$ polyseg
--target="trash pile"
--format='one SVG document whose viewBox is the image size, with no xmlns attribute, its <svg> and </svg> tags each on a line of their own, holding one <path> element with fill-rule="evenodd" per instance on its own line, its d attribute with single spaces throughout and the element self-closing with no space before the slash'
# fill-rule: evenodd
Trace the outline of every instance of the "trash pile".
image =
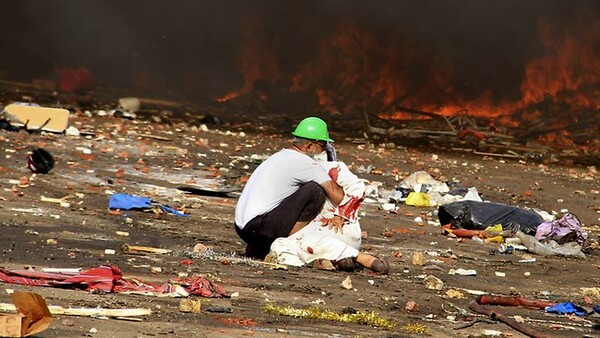
<svg viewBox="0 0 600 338">
<path fill-rule="evenodd" d="M 457 182 L 441 182 L 434 179 L 431 175 L 424 171 L 418 171 L 413 173 L 403 180 L 400 185 L 390 192 L 382 192 L 383 197 L 387 197 L 391 203 L 404 203 L 407 205 L 421 207 L 433 207 L 459 201 L 482 201 L 475 187 L 467 188 L 462 186 Z"/>
<path fill-rule="evenodd" d="M 577 216 L 567 213 L 560 219 L 547 222 L 537 213 L 533 211 L 496 203 L 465 201 L 440 206 L 438 212 L 438 218 L 447 234 L 454 237 L 476 239 L 482 242 L 508 243 L 497 251 L 501 253 L 509 254 L 514 250 L 526 250 L 533 253 L 545 256 L 558 255 L 585 258 L 581 247 L 587 236 Z"/>
<path fill-rule="evenodd" d="M 580 221 L 574 214 L 566 213 L 558 219 L 544 211 L 526 209 L 508 205 L 483 201 L 479 195 L 475 187 L 465 188 L 457 182 L 440 182 L 424 171 L 416 171 L 403 180 L 400 185 L 390 192 L 379 189 L 380 185 L 372 183 L 367 186 L 366 197 L 376 197 L 378 202 L 383 202 L 382 208 L 390 212 L 395 212 L 398 203 L 419 207 L 439 207 L 432 214 L 436 214 L 445 234 L 451 237 L 469 239 L 482 243 L 501 243 L 501 247 L 492 253 L 509 254 L 516 250 L 523 250 L 545 256 L 558 255 L 585 259 L 582 246 L 587 237 Z"/>
</svg>

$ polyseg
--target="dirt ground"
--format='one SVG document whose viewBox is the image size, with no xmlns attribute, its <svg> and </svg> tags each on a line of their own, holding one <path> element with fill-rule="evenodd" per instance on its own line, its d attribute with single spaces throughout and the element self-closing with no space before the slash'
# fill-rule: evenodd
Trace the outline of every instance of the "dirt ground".
<svg viewBox="0 0 600 338">
<path fill-rule="evenodd" d="M 284 336 L 349 337 L 478 337 L 496 330 L 509 337 L 524 336 L 502 323 L 479 323 L 463 329 L 454 328 L 476 317 L 459 314 L 476 296 L 467 290 L 477 290 L 496 295 L 517 295 L 528 298 L 600 304 L 600 299 L 581 295 L 581 287 L 598 287 L 600 262 L 597 249 L 590 248 L 584 260 L 533 255 L 535 263 L 518 263 L 529 254 L 491 255 L 500 245 L 447 238 L 436 223 L 435 208 L 417 208 L 401 204 L 396 214 L 383 210 L 380 202 L 363 203 L 361 225 L 368 235 L 363 244 L 367 252 L 391 261 L 391 274 L 379 277 L 365 270 L 351 273 L 318 270 L 311 267 L 274 269 L 249 260 L 240 260 L 245 246 L 232 229 L 236 192 L 224 197 L 185 194 L 176 188 L 183 185 L 215 188 L 217 183 L 241 190 L 244 181 L 263 158 L 288 145 L 288 129 L 272 126 L 265 117 L 258 125 L 249 123 L 205 124 L 192 120 L 129 119 L 78 112 L 72 116 L 71 124 L 87 134 L 79 136 L 0 131 L 0 142 L 4 151 L 0 161 L 0 231 L 4 245 L 0 252 L 2 267 L 10 269 L 75 268 L 86 269 L 107 264 L 118 266 L 124 274 L 160 284 L 181 274 L 202 274 L 238 297 L 202 299 L 204 309 L 214 305 L 232 308 L 232 313 L 183 313 L 178 310 L 180 299 L 118 294 L 99 294 L 76 290 L 2 284 L 3 289 L 28 290 L 41 294 L 49 304 L 66 307 L 151 308 L 152 314 L 137 321 L 80 317 L 55 316 L 51 327 L 37 337 L 280 337 Z M 381 182 L 380 190 L 391 190 L 413 171 L 425 170 L 440 181 L 459 181 L 464 187 L 476 187 L 484 200 L 557 212 L 568 211 L 578 215 L 595 241 L 600 233 L 600 183 L 593 167 L 567 167 L 558 163 L 548 164 L 404 147 L 393 144 L 353 140 L 357 137 L 333 130 L 339 155 L 357 175 L 372 182 Z M 593 328 L 594 319 L 546 314 L 537 309 L 494 307 L 507 316 L 522 316 L 526 325 L 553 337 L 600 336 Z M 266 303 L 301 308 L 315 307 L 340 312 L 347 308 L 374 313 L 397 324 L 391 329 L 319 319 L 296 318 L 264 312 Z M 177 208 L 185 208 L 189 218 L 138 211 L 111 213 L 108 207 L 109 194 L 117 192 L 145 196 Z M 34 175 L 25 167 L 28 152 L 37 146 L 46 149 L 58 160 L 51 173 Z M 174 250 L 169 254 L 132 255 L 120 251 L 122 244 L 149 246 Z M 429 274 L 437 277 L 445 283 L 441 291 L 426 289 L 423 278 Z M 212 255 L 191 254 L 192 248 L 199 242 L 213 249 Z M 428 261 L 423 267 L 411 264 L 414 252 L 425 252 Z M 452 268 L 476 269 L 477 276 L 448 275 Z M 41 197 L 66 198 L 70 206 L 41 201 Z M 348 275 L 354 287 L 349 290 L 339 286 Z M 419 305 L 415 312 L 404 309 L 409 300 Z M 1 289 L 0 302 L 10 302 L 10 296 Z M 192 258 L 192 265 L 183 265 L 180 261 Z M 30 183 L 19 186 L 21 178 L 28 178 Z M 116 255 L 105 254 L 105 249 L 115 249 Z M 420 224 L 414 220 L 419 215 L 425 220 Z M 117 231 L 130 233 L 127 237 L 118 235 Z M 425 333 L 414 332 L 424 327 Z"/>
</svg>

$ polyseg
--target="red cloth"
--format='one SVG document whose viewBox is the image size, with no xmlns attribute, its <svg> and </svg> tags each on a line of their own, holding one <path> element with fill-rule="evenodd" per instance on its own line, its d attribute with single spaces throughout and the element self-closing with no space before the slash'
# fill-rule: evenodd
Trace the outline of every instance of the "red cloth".
<svg viewBox="0 0 600 338">
<path fill-rule="evenodd" d="M 160 295 L 175 292 L 176 285 L 180 285 L 188 294 L 214 298 L 229 297 L 224 288 L 200 276 L 174 279 L 162 285 L 147 283 L 131 278 L 123 279 L 123 273 L 118 267 L 107 265 L 90 269 L 80 273 L 50 273 L 38 272 L 30 270 L 9 270 L 0 268 L 0 282 L 24 285 L 53 287 L 70 288 L 77 288 L 89 291 L 99 290 L 106 292 L 142 292 Z"/>
</svg>

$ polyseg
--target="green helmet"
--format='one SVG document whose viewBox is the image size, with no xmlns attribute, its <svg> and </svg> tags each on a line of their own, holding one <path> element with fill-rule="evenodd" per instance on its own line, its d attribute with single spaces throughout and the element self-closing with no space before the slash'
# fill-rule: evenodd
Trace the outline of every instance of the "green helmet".
<svg viewBox="0 0 600 338">
<path fill-rule="evenodd" d="M 317 117 L 307 117 L 300 122 L 292 134 L 294 136 L 305 139 L 321 141 L 334 142 L 330 139 L 326 122 L 321 119 Z"/>
</svg>

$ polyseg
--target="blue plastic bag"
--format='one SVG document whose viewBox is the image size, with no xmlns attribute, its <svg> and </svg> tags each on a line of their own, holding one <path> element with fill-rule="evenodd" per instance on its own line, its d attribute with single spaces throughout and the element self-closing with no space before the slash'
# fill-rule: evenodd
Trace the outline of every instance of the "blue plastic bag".
<svg viewBox="0 0 600 338">
<path fill-rule="evenodd" d="M 549 313 L 566 314 L 574 314 L 578 316 L 585 316 L 587 315 L 587 311 L 583 308 L 579 306 L 575 305 L 572 302 L 568 301 L 570 302 L 556 304 L 556 305 L 548 307 L 546 307 L 545 311 Z"/>
<path fill-rule="evenodd" d="M 133 209 L 142 209 L 150 207 L 151 203 L 151 199 L 146 197 L 135 196 L 126 194 L 111 194 L 109 201 L 109 208 L 114 209 L 130 210 Z"/>
<path fill-rule="evenodd" d="M 109 201 L 109 208 L 112 209 L 130 210 L 135 209 L 145 209 L 151 207 L 152 201 L 150 198 L 131 195 L 125 194 L 111 194 Z M 166 213 L 170 213 L 180 217 L 189 217 L 190 215 L 182 213 L 166 205 L 160 205 L 159 207 Z"/>
</svg>

